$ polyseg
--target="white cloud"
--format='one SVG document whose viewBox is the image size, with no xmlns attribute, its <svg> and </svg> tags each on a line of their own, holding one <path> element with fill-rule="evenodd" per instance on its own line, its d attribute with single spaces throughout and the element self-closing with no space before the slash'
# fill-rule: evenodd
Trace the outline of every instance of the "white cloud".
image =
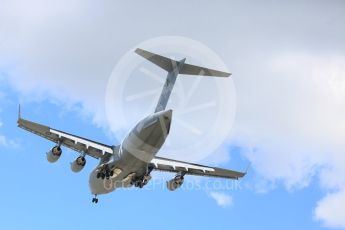
<svg viewBox="0 0 345 230">
<path fill-rule="evenodd" d="M 228 207 L 233 205 L 233 198 L 230 196 L 224 193 L 220 192 L 210 192 L 209 195 L 216 201 L 217 205 L 221 206 L 222 207 Z"/>
<path fill-rule="evenodd" d="M 345 189 L 341 190 L 343 191 L 334 192 L 329 194 L 320 201 L 319 201 L 315 210 L 315 218 L 318 220 L 322 221 L 324 225 L 328 227 L 341 228 L 345 228 Z"/>
<path fill-rule="evenodd" d="M 318 57 L 314 55 L 299 53 L 281 54 L 267 62 L 264 70 L 260 72 L 258 78 L 249 77 L 238 84 L 239 92 L 245 92 L 240 96 L 238 115 L 234 135 L 238 144 L 246 147 L 245 154 L 252 162 L 253 167 L 259 175 L 270 181 L 283 182 L 288 189 L 301 188 L 307 186 L 314 175 L 321 171 L 323 176 L 331 178 L 331 172 L 342 173 L 340 165 L 344 165 L 343 154 L 344 145 L 343 138 L 345 134 L 345 110 L 343 105 L 345 101 L 345 57 L 340 56 Z M 327 188 L 332 187 L 324 178 L 324 185 L 328 184 Z M 327 168 L 328 173 L 324 173 Z"/>
<path fill-rule="evenodd" d="M 320 186 L 326 190 L 345 189 L 345 178 L 338 175 L 345 175 L 345 156 L 344 152 L 345 146 L 344 138 L 345 134 L 345 94 L 345 56 L 319 56 L 296 52 L 277 56 L 270 61 L 263 72 L 259 73 L 260 78 L 251 78 L 251 84 L 246 86 L 240 85 L 247 93 L 242 96 L 242 109 L 238 111 L 238 119 L 236 125 L 236 141 L 241 146 L 246 146 L 245 154 L 251 161 L 257 176 L 276 184 L 281 182 L 290 190 L 301 188 L 308 186 L 313 178 L 320 178 Z M 334 227 L 340 215 L 345 220 L 344 214 L 336 214 L 339 208 L 331 203 L 343 203 L 343 193 L 328 195 L 319 203 L 316 212 L 318 218 Z M 267 183 L 263 183 L 265 187 Z"/>
<path fill-rule="evenodd" d="M 8 75 L 8 79 L 13 87 L 23 94 L 22 101 L 47 99 L 62 102 L 69 107 L 76 103 L 82 103 L 83 113 L 92 115 L 96 124 L 105 125 L 104 112 L 104 91 L 110 71 L 115 62 L 113 50 L 116 46 L 116 39 L 112 39 L 113 44 L 109 48 L 110 40 L 106 46 L 99 47 L 103 43 L 104 36 L 98 23 L 93 24 L 94 19 L 89 16 L 97 14 L 93 5 L 83 6 L 80 1 L 71 2 L 63 1 L 54 3 L 40 0 L 35 0 L 28 4 L 24 1 L 4 1 L 0 10 L 0 21 L 9 23 L 0 29 L 2 44 L 0 40 L 0 59 L 3 63 L 0 68 L 4 69 Z"/>
</svg>

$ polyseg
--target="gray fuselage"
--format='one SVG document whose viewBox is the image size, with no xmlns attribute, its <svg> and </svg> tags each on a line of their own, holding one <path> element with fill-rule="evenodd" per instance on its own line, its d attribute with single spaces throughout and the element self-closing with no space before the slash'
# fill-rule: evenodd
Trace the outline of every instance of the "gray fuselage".
<svg viewBox="0 0 345 230">
<path fill-rule="evenodd" d="M 130 187 L 137 178 L 141 178 L 148 173 L 148 168 L 151 161 L 158 152 L 164 143 L 170 130 L 172 115 L 172 110 L 167 110 L 165 111 L 157 112 L 141 120 L 129 133 L 124 139 L 120 146 L 114 149 L 114 153 L 107 158 L 101 159 L 100 164 L 91 172 L 89 181 L 90 189 L 92 194 L 105 194 L 111 192 L 117 188 L 122 187 Z M 115 173 L 108 179 L 97 178 L 97 173 L 105 167 L 107 167 Z"/>
</svg>

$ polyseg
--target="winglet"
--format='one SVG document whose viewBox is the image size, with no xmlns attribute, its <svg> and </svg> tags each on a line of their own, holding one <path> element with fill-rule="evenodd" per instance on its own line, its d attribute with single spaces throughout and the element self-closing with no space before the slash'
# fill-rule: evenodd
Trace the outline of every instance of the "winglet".
<svg viewBox="0 0 345 230">
<path fill-rule="evenodd" d="M 21 118 L 21 107 L 19 103 L 18 114 L 18 122 Z"/>
</svg>

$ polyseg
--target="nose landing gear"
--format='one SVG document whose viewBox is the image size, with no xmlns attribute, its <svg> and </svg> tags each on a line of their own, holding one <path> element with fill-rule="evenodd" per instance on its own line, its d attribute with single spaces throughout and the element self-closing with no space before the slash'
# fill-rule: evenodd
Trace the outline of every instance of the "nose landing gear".
<svg viewBox="0 0 345 230">
<path fill-rule="evenodd" d="M 97 205 L 98 201 L 97 195 L 96 193 L 94 198 L 92 198 L 92 203 L 96 203 Z"/>
</svg>

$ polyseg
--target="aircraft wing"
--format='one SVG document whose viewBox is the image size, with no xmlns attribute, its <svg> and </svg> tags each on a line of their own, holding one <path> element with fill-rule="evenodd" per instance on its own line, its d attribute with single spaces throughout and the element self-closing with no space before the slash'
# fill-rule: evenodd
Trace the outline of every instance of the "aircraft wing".
<svg viewBox="0 0 345 230">
<path fill-rule="evenodd" d="M 151 163 L 155 170 L 178 173 L 182 172 L 186 174 L 200 176 L 216 177 L 230 179 L 238 179 L 244 176 L 247 173 L 229 170 L 220 168 L 207 166 L 191 163 L 180 161 L 165 158 L 161 157 L 155 157 L 151 162 Z"/>
<path fill-rule="evenodd" d="M 110 146 L 103 144 L 84 138 L 51 128 L 47 126 L 43 125 L 27 120 L 23 119 L 19 116 L 17 123 L 19 127 L 42 137 L 58 144 L 60 141 L 60 144 L 71 149 L 81 153 L 84 153 L 97 159 L 100 158 L 107 153 L 113 154 L 113 150 L 112 146 Z"/>
</svg>

